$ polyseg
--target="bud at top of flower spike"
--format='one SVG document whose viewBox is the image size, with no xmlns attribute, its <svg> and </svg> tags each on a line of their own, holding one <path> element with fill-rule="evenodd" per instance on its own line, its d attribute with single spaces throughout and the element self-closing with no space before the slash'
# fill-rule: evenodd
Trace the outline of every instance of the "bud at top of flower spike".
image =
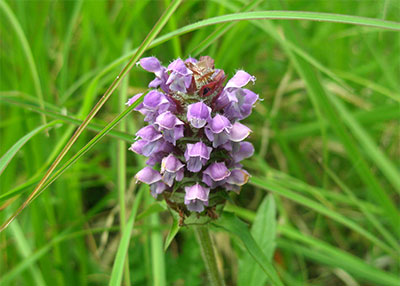
<svg viewBox="0 0 400 286">
<path fill-rule="evenodd" d="M 240 161 L 253 155 L 255 147 L 249 142 L 244 141 L 252 131 L 239 121 L 249 116 L 259 96 L 244 87 L 251 82 L 255 83 L 255 77 L 242 70 L 238 70 L 234 76 L 224 85 L 226 77 L 223 70 L 214 68 L 214 60 L 207 56 L 199 59 L 189 58 L 185 60 L 177 58 L 165 68 L 156 57 L 142 58 L 138 64 L 147 71 L 154 73 L 155 79 L 147 85 L 152 89 L 146 94 L 143 101 L 134 109 L 145 115 L 144 119 L 148 124 L 136 133 L 137 138 L 129 150 L 148 157 L 147 166 L 136 174 L 137 180 L 150 185 L 151 194 L 156 198 L 162 197 L 173 210 L 179 212 L 182 222 L 189 223 L 194 220 L 198 223 L 202 219 L 210 220 L 217 217 L 216 211 L 222 209 L 229 191 L 239 192 L 241 186 L 248 182 L 250 174 L 241 166 Z M 138 94 L 128 100 L 127 105 L 133 104 L 142 94 Z"/>
</svg>

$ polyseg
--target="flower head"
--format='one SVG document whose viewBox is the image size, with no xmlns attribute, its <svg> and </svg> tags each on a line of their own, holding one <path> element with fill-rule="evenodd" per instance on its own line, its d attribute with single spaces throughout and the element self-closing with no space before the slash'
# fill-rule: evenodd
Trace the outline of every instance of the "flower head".
<svg viewBox="0 0 400 286">
<path fill-rule="evenodd" d="M 151 194 L 156 198 L 162 196 L 171 208 L 179 212 L 183 219 L 195 212 L 202 216 L 215 217 L 216 206 L 224 204 L 226 195 L 220 195 L 231 191 L 239 192 L 241 187 L 247 182 L 250 176 L 248 172 L 242 168 L 241 161 L 252 156 L 255 149 L 250 142 L 245 141 L 252 131 L 240 121 L 249 116 L 259 96 L 244 86 L 254 82 L 256 78 L 241 69 L 224 85 L 226 76 L 223 70 L 214 68 L 214 60 L 210 57 L 179 59 L 174 60 L 166 68 L 155 56 L 140 59 L 139 65 L 147 71 L 154 73 L 155 79 L 149 83 L 150 90 L 144 97 L 143 101 L 135 109 L 144 115 L 144 120 L 148 124 L 136 133 L 136 140 L 129 149 L 134 152 L 148 157 L 147 166 L 136 174 L 136 180 L 150 185 Z M 132 104 L 143 94 L 137 94 L 127 101 L 127 106 Z"/>
</svg>

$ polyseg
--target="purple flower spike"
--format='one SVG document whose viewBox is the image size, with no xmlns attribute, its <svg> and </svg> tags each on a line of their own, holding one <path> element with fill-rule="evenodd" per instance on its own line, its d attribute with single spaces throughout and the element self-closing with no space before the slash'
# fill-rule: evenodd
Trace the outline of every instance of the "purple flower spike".
<svg viewBox="0 0 400 286">
<path fill-rule="evenodd" d="M 141 59 L 138 64 L 144 69 L 155 74 L 155 79 L 147 85 L 152 89 L 144 96 L 139 93 L 128 100 L 127 105 L 133 105 L 142 96 L 144 101 L 134 108 L 145 116 L 146 126 L 139 130 L 135 142 L 130 146 L 129 150 L 147 157 L 146 167 L 136 175 L 137 180 L 150 185 L 151 193 L 155 198 L 160 194 L 168 201 L 168 207 L 178 212 L 183 225 L 186 217 L 196 220 L 207 216 L 211 219 L 218 217 L 219 205 L 224 203 L 227 191 L 239 192 L 241 188 L 249 179 L 250 175 L 243 169 L 242 160 L 251 157 L 254 153 L 253 144 L 244 141 L 252 131 L 240 121 L 250 115 L 260 96 L 244 87 L 255 81 L 255 77 L 242 70 L 238 70 L 234 76 L 225 84 L 226 75 L 224 71 L 215 67 L 215 61 L 209 56 L 173 60 L 166 68 L 155 56 Z M 200 213 L 193 216 L 191 212 Z"/>
<path fill-rule="evenodd" d="M 198 183 L 194 185 L 189 187 L 185 187 L 185 197 L 184 202 L 187 207 L 189 211 L 201 212 L 204 210 L 204 206 L 208 206 L 208 198 L 210 190 L 209 188 L 206 188 L 202 186 Z"/>
<path fill-rule="evenodd" d="M 179 59 L 178 59 L 174 61 L 168 66 L 167 71 L 170 71 L 171 73 L 166 83 L 169 85 L 169 89 L 173 91 L 185 93 L 187 89 L 191 85 L 192 77 L 192 71 L 187 68 L 183 60 Z"/>
<path fill-rule="evenodd" d="M 163 131 L 164 139 L 174 145 L 176 145 L 176 141 L 184 136 L 184 126 L 183 128 L 184 123 L 175 116 L 175 115 L 168 111 L 166 111 L 158 116 L 156 119 L 155 125 L 157 125 L 158 126 L 160 131 Z"/>
<path fill-rule="evenodd" d="M 225 162 L 215 162 L 210 165 L 203 173 L 203 182 L 213 189 L 214 188 L 224 183 L 226 178 L 230 176 L 231 173 L 227 167 L 226 168 Z"/>
<path fill-rule="evenodd" d="M 203 142 L 198 142 L 194 144 L 187 144 L 187 147 L 184 155 L 187 163 L 187 169 L 191 172 L 198 172 L 201 170 L 202 166 L 204 166 L 210 158 L 210 156 L 212 149 L 211 147 L 207 147 Z"/>
<path fill-rule="evenodd" d="M 188 106 L 187 118 L 193 127 L 197 128 L 201 128 L 205 126 L 205 124 L 209 121 L 211 112 L 211 108 L 202 102 L 197 102 L 199 103 L 195 103 Z"/>
<path fill-rule="evenodd" d="M 141 170 L 135 176 L 137 180 L 150 185 L 151 194 L 156 198 L 160 194 L 166 189 L 166 185 L 161 181 L 161 177 L 160 173 L 153 169 L 149 167 L 146 167 Z"/>
<path fill-rule="evenodd" d="M 251 133 L 251 129 L 244 125 L 238 122 L 235 122 L 230 131 L 229 137 L 229 141 L 230 140 L 234 142 L 239 142 L 243 140 Z"/>
<path fill-rule="evenodd" d="M 234 76 L 228 82 L 225 87 L 225 89 L 233 87 L 234 88 L 240 88 L 246 85 L 251 81 L 254 83 L 256 79 L 255 77 L 242 70 L 238 70 Z"/>
<path fill-rule="evenodd" d="M 183 170 L 184 165 L 173 155 L 171 154 L 162 159 L 161 168 L 161 172 L 163 180 L 168 186 L 172 187 L 174 179 L 177 181 L 181 181 L 183 179 L 184 173 L 184 168 Z"/>
<path fill-rule="evenodd" d="M 208 139 L 213 142 L 213 147 L 215 148 L 225 143 L 229 140 L 229 135 L 231 127 L 232 129 L 232 125 L 230 122 L 225 116 L 218 114 L 211 120 L 210 120 L 208 124 L 205 129 L 205 133 Z"/>
</svg>

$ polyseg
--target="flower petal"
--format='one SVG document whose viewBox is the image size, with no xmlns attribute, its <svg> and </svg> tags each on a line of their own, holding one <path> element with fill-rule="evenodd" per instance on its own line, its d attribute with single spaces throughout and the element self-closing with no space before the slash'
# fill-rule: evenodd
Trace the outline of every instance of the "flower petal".
<svg viewBox="0 0 400 286">
<path fill-rule="evenodd" d="M 136 174 L 136 180 L 148 184 L 152 184 L 156 182 L 161 180 L 161 176 L 159 172 L 147 166 L 146 166 Z"/>
<path fill-rule="evenodd" d="M 234 76 L 229 80 L 225 87 L 225 89 L 233 87 L 236 88 L 240 88 L 246 85 L 250 81 L 252 81 L 254 83 L 256 79 L 255 77 L 242 70 L 238 70 Z"/>
<path fill-rule="evenodd" d="M 180 120 L 172 113 L 169 111 L 167 111 L 157 116 L 155 124 L 165 129 L 171 130 L 172 129 L 177 125 L 183 125 L 184 123 Z"/>
<path fill-rule="evenodd" d="M 243 140 L 250 134 L 251 130 L 246 126 L 238 122 L 235 122 L 230 131 L 229 135 L 229 139 L 234 142 L 239 142 Z"/>
<path fill-rule="evenodd" d="M 187 117 L 192 126 L 196 128 L 200 128 L 204 127 L 207 122 L 210 118 L 211 110 L 212 109 L 202 102 L 198 102 L 188 106 Z"/>
<path fill-rule="evenodd" d="M 213 133 L 219 133 L 225 130 L 229 130 L 232 126 L 230 122 L 225 116 L 219 114 L 215 114 L 217 115 L 211 120 L 207 126 Z"/>
<path fill-rule="evenodd" d="M 212 163 L 203 173 L 209 175 L 213 181 L 220 181 L 226 178 L 230 175 L 230 172 L 228 168 L 226 167 L 225 162 L 214 162 L 216 163 Z"/>
<path fill-rule="evenodd" d="M 207 203 L 210 190 L 209 188 L 204 187 L 198 183 L 196 183 L 196 184 L 189 187 L 185 187 L 185 191 L 186 195 L 185 196 L 185 200 L 192 200 L 197 199 Z"/>
<path fill-rule="evenodd" d="M 140 139 L 142 140 L 139 140 L 135 142 L 130 146 L 129 150 L 130 150 L 138 154 L 143 154 L 143 147 L 149 142 L 145 140 Z"/>
<path fill-rule="evenodd" d="M 177 172 L 178 171 L 184 167 L 184 163 L 183 165 L 180 160 L 176 158 L 173 154 L 169 154 L 168 156 L 163 158 L 162 160 L 161 167 L 161 173 L 165 172 L 166 171 L 173 173 Z"/>
<path fill-rule="evenodd" d="M 143 94 L 144 93 L 139 93 L 135 95 L 129 99 L 126 103 L 126 105 L 130 106 L 136 102 Z"/>
<path fill-rule="evenodd" d="M 151 184 L 150 188 L 152 196 L 155 198 L 164 191 L 167 187 L 167 185 L 161 181 L 160 181 L 153 184 Z"/>
<path fill-rule="evenodd" d="M 143 102 L 144 106 L 149 107 L 147 108 L 155 109 L 158 107 L 160 107 L 160 105 L 169 103 L 169 102 L 163 93 L 160 92 L 156 90 L 151 90 L 150 92 L 145 95 Z"/>
<path fill-rule="evenodd" d="M 162 134 L 158 131 L 157 131 L 153 125 L 147 125 L 139 130 L 135 135 L 147 141 L 152 142 L 161 138 L 162 136 Z"/>
<path fill-rule="evenodd" d="M 251 157 L 254 153 L 254 149 L 253 145 L 249 142 L 240 142 L 239 149 L 238 151 L 232 153 L 234 161 L 237 162 L 239 162 L 246 158 L 247 158 Z M 235 143 L 233 144 L 237 144 L 239 143 Z"/>
<path fill-rule="evenodd" d="M 201 141 L 194 144 L 187 144 L 188 157 L 198 157 L 209 160 L 212 149 L 212 148 L 207 146 L 202 142 Z"/>
<path fill-rule="evenodd" d="M 161 70 L 161 64 L 159 60 L 155 57 L 147 57 L 140 59 L 139 63 L 141 67 L 147 71 L 155 73 Z"/>
<path fill-rule="evenodd" d="M 227 180 L 227 183 L 239 186 L 241 186 L 247 183 L 250 176 L 247 171 L 246 171 L 243 169 L 236 169 L 232 170 L 230 175 Z"/>
</svg>

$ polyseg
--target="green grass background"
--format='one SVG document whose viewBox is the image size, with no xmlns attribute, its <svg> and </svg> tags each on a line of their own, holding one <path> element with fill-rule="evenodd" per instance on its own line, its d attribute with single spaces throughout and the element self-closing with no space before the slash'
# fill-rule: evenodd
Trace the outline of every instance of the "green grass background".
<svg viewBox="0 0 400 286">
<path fill-rule="evenodd" d="M 257 153 L 244 164 L 252 175 L 251 182 L 243 187 L 240 195 L 234 195 L 226 208 L 248 223 L 255 240 L 273 264 L 285 285 L 398 285 L 400 245 L 399 195 L 400 191 L 399 157 L 400 81 L 400 43 L 398 31 L 323 21 L 325 14 L 318 14 L 323 20 L 319 22 L 290 20 L 261 20 L 230 22 L 208 26 L 198 25 L 194 31 L 173 38 L 147 50 L 143 56 L 155 55 L 165 64 L 177 57 L 208 55 L 214 58 L 217 67 L 224 69 L 230 78 L 241 67 L 258 78 L 252 88 L 262 99 L 246 122 L 253 131 L 250 137 Z M 135 185 L 133 176 L 144 164 L 144 159 L 127 150 L 137 129 L 144 125 L 142 115 L 132 112 L 86 154 L 53 183 L 0 234 L 0 285 L 118 285 L 118 275 L 125 285 L 208 285 L 197 242 L 191 228 L 181 228 L 165 252 L 164 248 L 173 219 L 162 203 L 155 202 L 147 188 Z M 126 64 L 133 49 L 139 46 L 171 1 L 4 1 L 0 3 L 0 153 L 3 161 L 0 170 L 0 218 L 3 223 L 24 201 L 75 130 Z M 400 22 L 400 7 L 398 1 L 201 1 L 189 0 L 180 5 L 161 32 L 161 36 L 197 21 L 240 11 L 290 10 L 351 15 Z M 228 285 L 270 285 L 268 279 L 249 254 L 244 242 L 213 225 L 212 234 L 216 246 L 218 263 Z M 71 149 L 61 164 L 76 153 L 108 123 L 124 110 L 127 98 L 144 90 L 153 76 L 135 66 Z M 11 159 L 8 165 L 3 164 L 7 153 Z"/>
</svg>

